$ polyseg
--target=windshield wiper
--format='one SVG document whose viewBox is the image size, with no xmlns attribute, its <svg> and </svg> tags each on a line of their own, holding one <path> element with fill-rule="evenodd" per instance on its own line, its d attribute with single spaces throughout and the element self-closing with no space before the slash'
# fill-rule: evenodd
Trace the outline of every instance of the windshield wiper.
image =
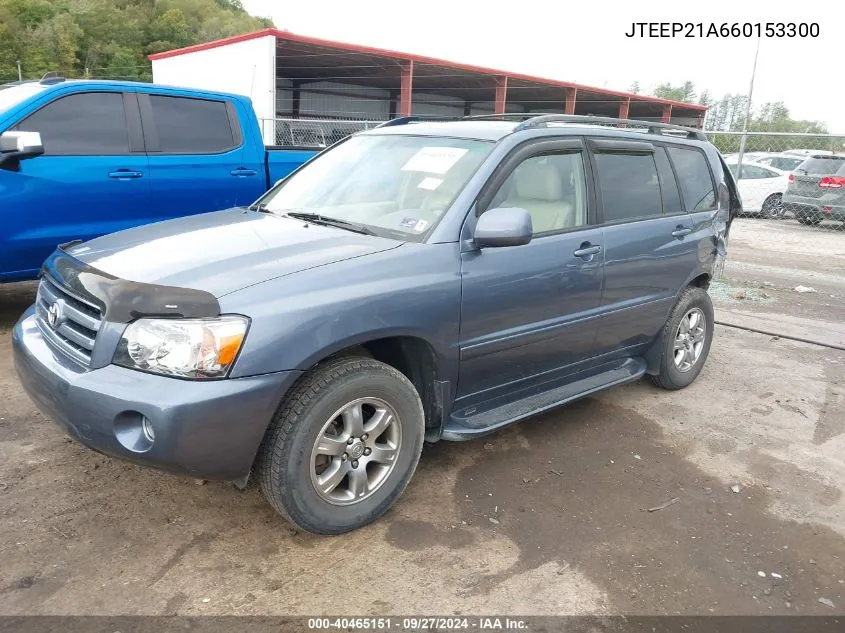
<svg viewBox="0 0 845 633">
<path fill-rule="evenodd" d="M 319 214 L 307 212 L 288 211 L 284 214 L 288 217 L 327 226 L 331 226 L 367 235 L 377 235 L 372 230 L 363 225 L 337 218 L 323 216 Z"/>
</svg>

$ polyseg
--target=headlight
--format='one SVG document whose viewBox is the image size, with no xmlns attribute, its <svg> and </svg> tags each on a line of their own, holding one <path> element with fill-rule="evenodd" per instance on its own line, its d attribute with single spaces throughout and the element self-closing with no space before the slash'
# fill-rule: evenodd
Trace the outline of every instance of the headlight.
<svg viewBox="0 0 845 633">
<path fill-rule="evenodd" d="M 173 319 L 143 318 L 130 324 L 124 332 L 114 357 L 113 363 L 129 368 L 177 377 L 198 379 L 221 378 L 227 375 L 242 345 L 248 326 L 248 319 L 240 316 L 225 316 L 211 319 Z"/>
</svg>

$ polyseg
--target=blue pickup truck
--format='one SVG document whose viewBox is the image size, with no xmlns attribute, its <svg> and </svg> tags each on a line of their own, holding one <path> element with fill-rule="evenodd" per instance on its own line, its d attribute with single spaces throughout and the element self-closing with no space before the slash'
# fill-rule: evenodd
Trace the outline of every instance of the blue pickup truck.
<svg viewBox="0 0 845 633">
<path fill-rule="evenodd" d="M 316 151 L 268 148 L 263 143 L 260 127 L 248 97 L 131 82 L 71 81 L 53 78 L 0 87 L 0 283 L 34 278 L 45 259 L 58 244 L 78 239 L 85 240 L 124 229 L 176 217 L 250 204 L 281 179 L 312 156 Z"/>
</svg>

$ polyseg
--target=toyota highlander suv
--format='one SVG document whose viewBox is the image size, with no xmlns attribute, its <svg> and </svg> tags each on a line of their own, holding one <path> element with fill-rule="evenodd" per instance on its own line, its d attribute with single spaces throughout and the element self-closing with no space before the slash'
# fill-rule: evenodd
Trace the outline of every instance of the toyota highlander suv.
<svg viewBox="0 0 845 633">
<path fill-rule="evenodd" d="M 243 486 L 253 476 L 271 505 L 298 526 L 313 533 L 340 534 L 376 520 L 400 497 L 416 468 L 424 441 L 471 440 L 596 391 L 645 377 L 671 391 L 693 383 L 706 362 L 714 330 L 713 308 L 706 288 L 724 260 L 731 219 L 741 210 L 735 183 L 715 147 L 697 130 L 640 122 L 546 114 L 546 116 L 430 122 L 401 119 L 341 141 L 303 165 L 250 206 L 167 221 L 58 247 L 42 266 L 36 303 L 22 316 L 13 331 L 14 361 L 24 388 L 36 404 L 80 443 L 114 457 L 200 478 L 232 480 Z"/>
</svg>

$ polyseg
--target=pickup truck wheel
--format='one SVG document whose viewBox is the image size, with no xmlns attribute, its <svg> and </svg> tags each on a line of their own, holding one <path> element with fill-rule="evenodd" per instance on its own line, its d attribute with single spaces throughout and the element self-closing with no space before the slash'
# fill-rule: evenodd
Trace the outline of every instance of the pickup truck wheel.
<svg viewBox="0 0 845 633">
<path fill-rule="evenodd" d="M 668 390 L 676 390 L 687 386 L 695 380 L 701 371 L 708 355 L 712 340 L 714 323 L 714 313 L 711 299 L 705 290 L 697 287 L 689 287 L 684 290 L 669 316 L 662 333 L 663 349 L 658 374 L 648 376 L 654 384 Z"/>
<path fill-rule="evenodd" d="M 270 425 L 260 448 L 256 470 L 262 492 L 272 506 L 297 526 L 311 533 L 329 535 L 340 534 L 362 527 L 384 514 L 401 495 L 416 469 L 423 444 L 424 414 L 418 393 L 409 380 L 395 368 L 369 358 L 347 357 L 327 361 L 302 378 L 285 399 Z"/>
</svg>

